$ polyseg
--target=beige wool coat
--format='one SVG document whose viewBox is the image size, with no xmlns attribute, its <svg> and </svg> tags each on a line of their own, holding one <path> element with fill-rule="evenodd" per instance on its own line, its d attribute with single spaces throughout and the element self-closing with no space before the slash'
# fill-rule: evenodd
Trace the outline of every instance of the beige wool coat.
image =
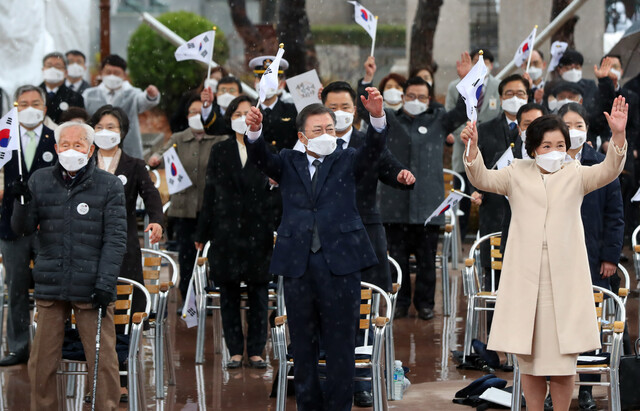
<svg viewBox="0 0 640 411">
<path fill-rule="evenodd" d="M 561 354 L 581 353 L 599 348 L 600 343 L 583 228 L 581 217 L 581 206 L 584 195 L 606 185 L 616 178 L 622 170 L 625 161 L 627 144 L 620 149 L 611 144 L 604 162 L 590 167 L 581 166 L 578 161 L 567 163 L 557 172 L 546 176 L 546 186 L 535 160 L 515 160 L 510 166 L 497 170 L 487 170 L 479 151 L 475 160 L 469 164 L 465 159 L 465 170 L 470 181 L 477 189 L 508 196 L 512 212 L 508 241 L 505 251 L 495 311 L 487 348 L 497 351 L 526 355 L 531 355 L 540 274 L 543 240 L 547 241 L 555 316 Z"/>
</svg>

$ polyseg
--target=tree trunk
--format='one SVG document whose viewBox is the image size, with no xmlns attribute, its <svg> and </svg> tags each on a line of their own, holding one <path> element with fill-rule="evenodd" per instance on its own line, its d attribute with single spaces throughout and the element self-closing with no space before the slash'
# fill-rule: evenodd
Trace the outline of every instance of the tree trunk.
<svg viewBox="0 0 640 411">
<path fill-rule="evenodd" d="M 263 23 L 268 24 L 275 24 L 277 21 L 277 13 L 276 15 L 277 7 L 277 0 L 260 0 L 260 8 L 261 16 Z"/>
<path fill-rule="evenodd" d="M 558 41 L 562 41 L 568 43 L 568 48 L 575 48 L 574 37 L 574 29 L 579 17 L 575 14 L 562 26 L 554 33 L 551 39 L 551 42 Z M 553 0 L 552 7 L 551 18 L 551 22 L 570 4 L 572 0 Z"/>
<path fill-rule="evenodd" d="M 318 70 L 319 66 L 306 9 L 305 0 L 288 0 L 279 2 L 279 23 L 277 28 L 279 41 L 284 43 L 285 53 L 284 57 L 289 63 L 289 68 L 286 75 L 290 77 L 314 69 Z"/>
<path fill-rule="evenodd" d="M 431 67 L 433 62 L 433 46 L 435 33 L 439 17 L 440 8 L 443 4 L 443 0 L 418 0 L 418 4 L 412 28 L 411 35 L 410 52 L 409 71 L 427 66 Z"/>
<path fill-rule="evenodd" d="M 245 46 L 245 58 L 247 64 L 254 57 L 262 55 L 269 55 L 275 52 L 272 41 L 261 34 L 257 27 L 251 21 L 247 16 L 245 0 L 228 0 L 228 4 L 230 8 L 232 21 L 236 30 L 242 39 Z"/>
</svg>

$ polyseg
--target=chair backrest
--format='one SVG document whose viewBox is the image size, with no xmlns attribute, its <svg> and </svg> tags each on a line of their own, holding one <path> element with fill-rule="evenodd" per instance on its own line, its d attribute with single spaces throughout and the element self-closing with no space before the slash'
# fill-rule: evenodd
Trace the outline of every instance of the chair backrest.
<svg viewBox="0 0 640 411">
<path fill-rule="evenodd" d="M 622 264 L 618 264 L 618 268 L 623 275 L 624 283 L 620 287 L 618 291 L 618 295 L 626 307 L 627 298 L 629 293 L 630 287 L 630 277 L 628 272 L 626 268 Z"/>
<path fill-rule="evenodd" d="M 114 318 L 114 322 L 115 326 L 124 325 L 124 334 L 129 334 L 130 326 L 130 322 L 139 323 L 150 315 L 151 311 L 151 295 L 145 286 L 133 280 L 122 277 L 118 277 L 117 283 L 117 299 L 115 303 Z M 140 291 L 145 299 L 145 311 L 140 313 L 132 313 L 132 302 L 134 290 Z"/>
<path fill-rule="evenodd" d="M 392 313 L 392 307 L 391 300 L 386 292 L 379 287 L 373 284 L 365 282 L 361 282 L 361 294 L 360 315 L 359 328 L 365 331 L 364 346 L 368 346 L 368 334 L 373 321 L 386 324 L 390 320 Z M 385 300 L 385 311 L 384 316 L 380 316 L 380 300 Z"/>
<path fill-rule="evenodd" d="M 483 275 L 482 264 L 480 260 L 480 248 L 483 243 L 492 241 L 492 238 L 501 236 L 501 232 L 494 232 L 481 237 L 475 241 L 470 249 L 468 257 L 465 261 L 465 268 L 462 272 L 463 276 L 463 287 L 465 295 L 475 294 L 483 289 L 483 283 L 482 279 Z"/>
<path fill-rule="evenodd" d="M 388 260 L 391 266 L 395 269 L 397 275 L 397 279 L 394 283 L 393 281 L 391 294 L 395 294 L 398 293 L 402 285 L 403 277 L 402 269 L 400 267 L 396 260 L 392 258 L 392 257 L 388 255 Z"/>
<path fill-rule="evenodd" d="M 159 292 L 166 292 L 177 284 L 179 270 L 173 258 L 164 252 L 147 248 L 141 248 L 142 256 L 143 276 L 146 288 L 152 296 L 152 312 L 154 313 L 158 311 L 157 302 L 157 296 Z M 160 276 L 163 264 L 166 264 L 170 271 L 170 280 L 166 282 L 160 281 Z"/>
<path fill-rule="evenodd" d="M 606 335 L 613 335 L 612 341 L 607 341 L 602 345 L 609 348 L 612 357 L 611 361 L 613 364 L 615 354 L 618 359 L 621 354 L 622 344 L 622 335 L 625 327 L 626 313 L 625 305 L 621 298 L 611 291 L 598 286 L 592 286 L 594 291 L 594 299 L 596 306 L 596 313 L 598 321 L 598 328 Z M 615 316 L 613 322 L 608 319 L 605 308 L 605 304 L 614 304 Z"/>
<path fill-rule="evenodd" d="M 454 183 L 457 179 L 459 187 L 458 190 L 464 193 L 466 189 L 464 177 L 458 173 L 452 170 L 444 168 L 443 171 L 443 175 L 445 186 L 445 197 L 448 196 L 451 190 L 455 188 Z"/>
<path fill-rule="evenodd" d="M 632 245 L 633 256 L 634 266 L 636 277 L 636 279 L 640 279 L 640 245 L 638 242 L 638 234 L 640 234 L 640 224 L 634 230 L 631 237 Z"/>
</svg>

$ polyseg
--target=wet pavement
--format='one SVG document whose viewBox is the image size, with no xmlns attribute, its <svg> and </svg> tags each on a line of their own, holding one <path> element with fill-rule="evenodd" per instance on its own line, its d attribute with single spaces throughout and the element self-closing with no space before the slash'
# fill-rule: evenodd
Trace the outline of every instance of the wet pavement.
<svg viewBox="0 0 640 411">
<path fill-rule="evenodd" d="M 178 299 L 174 293 L 170 298 L 169 325 L 173 344 L 177 382 L 175 386 L 165 386 L 166 398 L 162 400 L 155 400 L 155 394 L 151 339 L 145 338 L 143 342 L 144 372 L 146 409 L 154 410 L 275 410 L 275 398 L 270 398 L 271 389 L 278 362 L 272 359 L 272 348 L 268 341 L 265 355 L 272 365 L 265 370 L 258 370 L 246 367 L 236 370 L 225 370 L 223 366 L 223 355 L 214 353 L 213 340 L 213 317 L 207 317 L 207 332 L 204 365 L 195 365 L 195 351 L 196 327 L 189 329 L 176 314 Z M 428 321 L 420 320 L 413 309 L 409 312 L 409 317 L 397 320 L 394 324 L 396 357 L 410 368 L 409 378 L 412 384 L 402 401 L 389 402 L 389 409 L 406 410 L 472 410 L 470 407 L 452 404 L 451 400 L 457 391 L 485 373 L 478 371 L 457 369 L 450 353 L 454 350 L 461 350 L 464 334 L 464 319 L 466 307 L 459 270 L 452 270 L 453 314 L 449 317 L 442 316 L 442 290 L 439 277 L 436 296 L 435 319 Z M 0 381 L 2 388 L 0 399 L 0 410 L 27 410 L 29 406 L 29 385 L 26 364 L 0 369 Z M 626 304 L 632 340 L 638 337 L 638 292 L 634 291 Z M 598 409 L 606 409 L 606 392 L 601 388 L 594 388 L 594 395 L 598 403 Z M 68 399 L 66 409 L 84 409 L 79 400 Z M 635 274 L 632 263 L 628 262 L 626 266 L 632 278 L 632 291 L 636 288 Z M 511 386 L 512 373 L 499 372 L 498 376 L 507 380 Z M 294 398 L 288 398 L 287 407 L 290 411 L 295 409 Z M 574 399 L 572 409 L 577 409 L 577 399 Z M 463 255 L 467 254 L 469 245 L 465 245 Z M 121 403 L 121 410 L 127 409 L 126 403 Z M 625 253 L 630 257 L 632 253 L 627 249 Z"/>
</svg>

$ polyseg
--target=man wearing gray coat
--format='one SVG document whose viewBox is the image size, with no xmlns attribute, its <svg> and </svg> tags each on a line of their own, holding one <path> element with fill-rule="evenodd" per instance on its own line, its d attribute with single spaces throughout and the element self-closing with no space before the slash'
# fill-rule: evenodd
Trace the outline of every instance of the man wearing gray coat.
<svg viewBox="0 0 640 411">
<path fill-rule="evenodd" d="M 129 131 L 126 136 L 123 143 L 123 151 L 130 156 L 143 159 L 143 151 L 138 114 L 148 110 L 158 105 L 160 101 L 160 93 L 155 86 L 149 85 L 144 91 L 131 85 L 127 79 L 126 71 L 127 67 L 126 61 L 118 55 L 109 55 L 102 62 L 101 76 L 103 81 L 97 86 L 86 89 L 83 94 L 85 108 L 91 117 L 100 107 L 108 104 L 121 108 L 126 112 L 130 123 Z"/>
<path fill-rule="evenodd" d="M 117 410 L 120 397 L 118 361 L 115 349 L 114 302 L 116 298 L 116 283 L 126 246 L 127 236 L 126 211 L 123 185 L 119 178 L 97 168 L 93 157 L 94 130 L 86 124 L 67 122 L 57 127 L 55 134 L 58 163 L 54 166 L 43 168 L 34 172 L 28 182 L 18 181 L 11 187 L 15 198 L 11 226 L 18 235 L 26 235 L 36 232 L 40 246 L 33 270 L 34 290 L 38 314 L 37 328 L 31 350 L 28 366 L 31 388 L 31 410 L 56 409 L 58 404 L 56 374 L 61 357 L 65 323 L 72 309 L 88 363 L 90 387 L 95 359 L 98 308 L 102 308 L 102 320 L 96 404 L 98 410 Z"/>
<path fill-rule="evenodd" d="M 485 79 L 482 88 L 477 121 L 478 125 L 494 118 L 502 112 L 498 87 L 500 82 L 490 74 L 493 68 L 494 57 L 490 51 L 483 49 L 483 58 L 489 73 Z M 451 110 L 454 108 L 459 97 L 459 93 L 456 87 L 462 77 L 464 78 L 473 65 L 478 61 L 480 49 L 474 49 L 469 56 L 466 52 L 457 66 L 459 78 L 449 83 L 445 103 L 445 110 Z M 463 162 L 464 145 L 460 137 L 460 134 L 465 125 L 462 125 L 453 132 L 454 139 L 451 163 L 452 161 L 452 170 L 462 175 L 465 180 L 467 194 L 471 194 L 470 189 L 470 184 L 467 178 Z M 470 210 L 470 200 L 464 198 L 460 203 L 460 210 L 466 214 L 460 218 L 461 233 L 464 237 L 467 231 L 467 227 Z M 455 188 L 460 188 L 458 184 Z"/>
</svg>

